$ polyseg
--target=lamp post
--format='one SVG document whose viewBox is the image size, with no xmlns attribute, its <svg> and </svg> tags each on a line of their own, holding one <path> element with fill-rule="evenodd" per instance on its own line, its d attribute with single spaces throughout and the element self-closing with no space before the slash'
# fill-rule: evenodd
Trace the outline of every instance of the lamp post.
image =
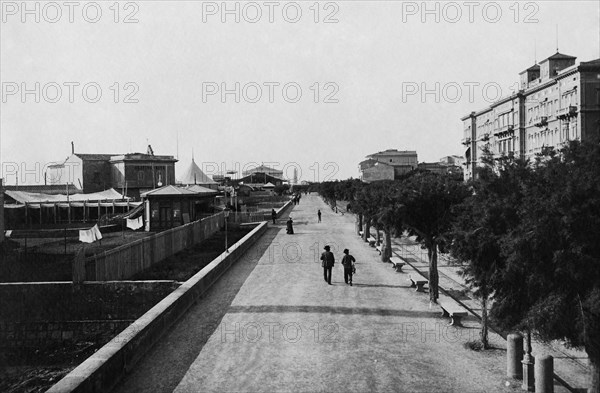
<svg viewBox="0 0 600 393">
<path fill-rule="evenodd" d="M 228 249 L 228 219 L 230 211 L 229 207 L 224 210 L 225 224 L 225 233 L 226 231 L 225 238 L 225 248 L 227 253 L 229 252 Z"/>
</svg>

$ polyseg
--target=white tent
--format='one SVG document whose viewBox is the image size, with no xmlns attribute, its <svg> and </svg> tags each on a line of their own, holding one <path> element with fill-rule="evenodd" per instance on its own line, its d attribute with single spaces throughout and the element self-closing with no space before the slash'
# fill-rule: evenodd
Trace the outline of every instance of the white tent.
<svg viewBox="0 0 600 393">
<path fill-rule="evenodd" d="M 192 161 L 180 181 L 180 184 L 187 185 L 192 185 L 196 184 L 201 185 L 217 185 L 219 184 L 205 174 L 198 166 L 192 157 Z"/>
</svg>

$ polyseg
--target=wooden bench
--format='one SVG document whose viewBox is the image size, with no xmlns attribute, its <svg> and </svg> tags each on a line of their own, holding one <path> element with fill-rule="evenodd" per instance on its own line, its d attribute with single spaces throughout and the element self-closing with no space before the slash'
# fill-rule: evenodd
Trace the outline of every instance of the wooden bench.
<svg viewBox="0 0 600 393">
<path fill-rule="evenodd" d="M 397 272 L 403 272 L 402 269 L 402 268 L 406 263 L 401 260 L 400 258 L 394 257 L 390 257 L 390 262 L 391 262 L 393 267 L 396 271 Z"/>
<path fill-rule="evenodd" d="M 462 317 L 467 317 L 468 313 L 463 307 L 456 303 L 453 299 L 439 297 L 437 301 L 439 306 L 442 308 L 442 317 L 450 317 L 451 321 L 450 325 L 453 326 L 462 327 L 461 320 Z"/>
<path fill-rule="evenodd" d="M 358 233 L 361 238 L 363 234 L 363 232 L 361 229 Z"/>
<path fill-rule="evenodd" d="M 378 244 L 380 245 L 376 245 L 375 249 L 376 247 L 376 249 L 379 253 L 380 256 L 382 254 L 383 244 Z"/>
<path fill-rule="evenodd" d="M 407 280 L 411 282 L 411 287 L 416 287 L 416 292 L 424 292 L 424 285 L 428 283 L 428 282 L 429 281 L 419 274 L 409 274 L 409 278 Z"/>
<path fill-rule="evenodd" d="M 367 239 L 369 244 L 371 247 L 375 247 L 376 241 L 376 239 L 372 236 Z"/>
</svg>

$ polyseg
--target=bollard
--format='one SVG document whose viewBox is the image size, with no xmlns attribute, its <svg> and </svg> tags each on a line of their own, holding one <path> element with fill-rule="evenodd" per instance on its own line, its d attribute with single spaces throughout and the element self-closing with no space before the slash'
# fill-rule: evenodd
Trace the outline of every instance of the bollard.
<svg viewBox="0 0 600 393">
<path fill-rule="evenodd" d="M 535 393 L 553 393 L 554 389 L 553 378 L 553 357 L 549 355 L 545 355 L 537 358 L 535 364 Z"/>
<path fill-rule="evenodd" d="M 521 361 L 523 357 L 523 336 L 517 333 L 512 333 L 507 336 L 507 376 L 511 378 L 520 379 L 522 378 L 522 366 Z"/>
</svg>

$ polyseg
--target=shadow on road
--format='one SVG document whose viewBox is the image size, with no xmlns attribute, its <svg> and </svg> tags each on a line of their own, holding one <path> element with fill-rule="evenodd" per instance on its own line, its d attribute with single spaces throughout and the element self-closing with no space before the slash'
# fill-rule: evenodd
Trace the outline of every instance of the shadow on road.
<svg viewBox="0 0 600 393">
<path fill-rule="evenodd" d="M 397 316 L 402 317 L 427 318 L 433 318 L 437 316 L 438 312 L 429 311 L 425 312 L 400 309 L 364 308 L 340 307 L 301 305 L 263 305 L 261 306 L 233 306 L 228 309 L 228 313 L 319 313 L 332 314 L 355 315 Z"/>
</svg>

